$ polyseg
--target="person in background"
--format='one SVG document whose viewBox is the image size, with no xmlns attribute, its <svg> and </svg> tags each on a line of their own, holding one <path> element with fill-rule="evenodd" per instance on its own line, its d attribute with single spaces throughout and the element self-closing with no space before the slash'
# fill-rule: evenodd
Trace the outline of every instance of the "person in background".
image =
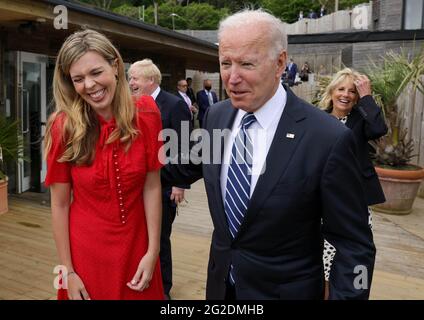
<svg viewBox="0 0 424 320">
<path fill-rule="evenodd" d="M 376 172 L 372 163 L 370 155 L 375 152 L 368 142 L 379 138 L 383 136 L 387 133 L 387 128 L 381 108 L 376 103 L 371 94 L 371 84 L 368 77 L 349 68 L 345 68 L 337 73 L 332 79 L 325 91 L 319 104 L 323 109 L 351 129 L 355 138 L 358 150 L 357 157 L 362 171 L 361 175 L 365 191 L 368 206 L 380 203 L 385 202 L 385 197 Z M 337 253 L 336 248 L 332 245 L 330 241 L 325 240 L 324 245 L 324 253 L 323 257 L 326 285 L 326 299 L 328 296 L 328 283 L 333 259 Z M 369 226 L 372 227 L 372 213 L 371 208 L 368 208 L 369 216 Z"/>
<path fill-rule="evenodd" d="M 290 58 L 288 65 L 287 63 L 286 71 L 288 84 L 289 86 L 293 86 L 295 83 L 296 75 L 298 71 L 298 69 L 297 65 L 294 61 L 293 58 Z"/>
<path fill-rule="evenodd" d="M 104 35 L 92 30 L 83 30 L 70 35 L 63 44 L 57 56 L 54 73 L 53 88 L 55 111 L 49 119 L 46 136 L 47 173 L 45 184 L 50 187 L 53 231 L 60 262 L 66 269 L 62 270 L 62 287 L 58 292 L 58 299 L 84 300 L 95 299 L 164 299 L 159 260 L 161 213 L 161 186 L 159 173 L 162 163 L 158 157 L 161 145 L 157 138 L 161 128 L 160 113 L 151 97 L 143 97 L 135 107 L 129 91 L 122 59 L 118 51 Z"/>
<path fill-rule="evenodd" d="M 203 126 L 203 119 L 206 112 L 211 105 L 215 104 L 218 100 L 216 93 L 212 90 L 212 84 L 211 80 L 207 79 L 205 79 L 203 83 L 204 89 L 198 92 L 197 93 L 197 101 L 199 109 L 198 116 L 199 124 L 202 129 Z"/>
<path fill-rule="evenodd" d="M 187 77 L 186 79 L 187 85 L 187 92 L 186 92 L 188 96 L 191 100 L 192 104 L 195 105 L 197 103 L 196 98 L 194 91 L 192 87 L 192 79 L 191 77 Z"/>
<path fill-rule="evenodd" d="M 322 16 L 326 15 L 326 10 L 325 5 L 322 5 L 320 9 L 319 17 L 324 17 Z"/>
<path fill-rule="evenodd" d="M 190 111 L 191 117 L 192 126 L 194 126 L 194 115 L 197 111 L 197 109 L 193 104 L 192 99 L 188 96 L 187 92 L 188 84 L 186 80 L 182 79 L 178 81 L 177 86 L 177 96 L 182 99 L 186 103 L 187 107 Z"/>
<path fill-rule="evenodd" d="M 307 82 L 309 79 L 309 74 L 312 73 L 312 70 L 311 70 L 309 65 L 308 62 L 306 62 L 302 65 L 299 76 L 302 81 Z"/>
<path fill-rule="evenodd" d="M 184 156 L 182 150 L 182 137 L 183 127 L 187 125 L 187 130 L 190 134 L 192 130 L 191 119 L 191 113 L 185 102 L 179 97 L 164 90 L 160 86 L 162 77 L 159 68 L 149 59 L 145 59 L 133 63 L 128 70 L 130 90 L 135 97 L 139 97 L 144 95 L 152 97 L 155 101 L 159 108 L 162 120 L 162 125 L 163 129 L 172 130 L 176 135 L 178 141 L 171 141 L 170 137 L 166 137 L 165 144 L 173 144 L 166 155 L 167 161 L 175 161 L 179 162 Z M 162 220 L 160 250 L 160 261 L 165 299 L 170 300 L 171 298 L 170 291 L 173 285 L 172 278 L 172 261 L 171 240 L 172 224 L 176 216 L 178 204 L 185 200 L 185 189 L 191 188 L 189 185 L 173 183 L 171 185 L 162 187 Z M 175 151 L 175 154 L 170 152 Z"/>
<path fill-rule="evenodd" d="M 317 13 L 312 9 L 310 9 L 308 16 L 308 18 L 313 19 L 317 19 L 318 17 Z"/>
</svg>

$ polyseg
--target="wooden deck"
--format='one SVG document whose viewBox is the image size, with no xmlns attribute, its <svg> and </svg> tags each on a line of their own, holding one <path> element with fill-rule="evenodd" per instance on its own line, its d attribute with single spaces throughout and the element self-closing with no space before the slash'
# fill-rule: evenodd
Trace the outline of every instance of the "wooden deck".
<svg viewBox="0 0 424 320">
<path fill-rule="evenodd" d="M 54 278 L 53 269 L 58 263 L 51 231 L 50 210 L 45 199 L 36 194 L 27 194 L 23 196 L 10 196 L 10 211 L 0 217 L 0 299 L 55 299 Z M 378 251 L 371 295 L 371 299 L 424 299 L 424 199 L 417 199 L 412 213 L 407 216 L 392 216 L 379 213 L 375 213 L 373 221 L 375 241 Z M 188 203 L 181 206 L 174 225 L 172 237 L 174 266 L 174 285 L 171 294 L 174 299 L 204 299 L 205 291 L 206 268 L 212 227 L 207 205 L 203 182 L 197 182 L 186 196 Z"/>
</svg>

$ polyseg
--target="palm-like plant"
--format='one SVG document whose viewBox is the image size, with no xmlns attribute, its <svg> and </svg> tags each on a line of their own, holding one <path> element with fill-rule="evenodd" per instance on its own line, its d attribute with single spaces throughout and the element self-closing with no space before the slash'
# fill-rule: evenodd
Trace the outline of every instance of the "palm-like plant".
<svg viewBox="0 0 424 320">
<path fill-rule="evenodd" d="M 407 128 L 400 118 L 399 106 L 397 102 L 399 96 L 410 83 L 414 91 L 417 89 L 424 93 L 424 85 L 421 79 L 424 74 L 424 46 L 417 55 L 411 57 L 403 50 L 398 53 L 391 51 L 382 56 L 383 64 L 379 65 L 372 63 L 369 67 L 367 72 L 372 84 L 373 92 L 374 97 L 383 110 L 388 128 L 388 134 L 372 144 L 376 150 L 374 161 L 377 165 L 401 168 L 407 167 L 411 160 L 415 155 L 413 153 L 414 148 L 412 139 L 407 136 Z"/>
<path fill-rule="evenodd" d="M 8 120 L 4 116 L 0 115 L 0 179 L 4 179 L 6 175 L 4 164 L 10 161 L 17 161 L 21 159 L 25 160 L 23 156 L 24 142 L 21 134 L 19 128 L 19 120 L 14 121 Z"/>
</svg>

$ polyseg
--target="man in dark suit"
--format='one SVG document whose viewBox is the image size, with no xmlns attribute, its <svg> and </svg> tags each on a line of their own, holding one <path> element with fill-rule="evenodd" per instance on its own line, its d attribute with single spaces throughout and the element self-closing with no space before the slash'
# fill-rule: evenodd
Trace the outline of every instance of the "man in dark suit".
<svg viewBox="0 0 424 320">
<path fill-rule="evenodd" d="M 194 125 L 194 116 L 197 111 L 197 109 L 193 104 L 193 100 L 189 97 L 187 93 L 188 91 L 188 82 L 184 79 L 180 79 L 177 84 L 177 96 L 183 100 L 187 106 L 191 115 L 191 122 L 193 127 Z"/>
<path fill-rule="evenodd" d="M 191 77 L 187 77 L 186 79 L 187 85 L 187 94 L 191 100 L 191 101 L 193 105 L 197 103 L 194 91 L 192 87 L 192 79 Z"/>
<path fill-rule="evenodd" d="M 291 57 L 289 62 L 286 68 L 287 78 L 289 86 L 293 86 L 295 83 L 296 75 L 298 71 L 298 69 L 297 65 Z"/>
<path fill-rule="evenodd" d="M 211 90 L 212 88 L 212 83 L 209 79 L 205 79 L 204 82 L 204 89 L 198 92 L 197 93 L 197 103 L 199 108 L 198 115 L 199 124 L 202 129 L 203 118 L 205 114 L 207 109 L 213 104 L 219 101 L 215 92 Z"/>
<path fill-rule="evenodd" d="M 181 137 L 184 130 L 183 125 L 187 127 L 187 132 L 191 133 L 192 129 L 190 111 L 185 102 L 178 97 L 160 88 L 161 79 L 161 75 L 160 71 L 154 63 L 149 59 L 145 59 L 132 64 L 128 72 L 129 76 L 129 83 L 132 94 L 136 96 L 145 95 L 151 95 L 155 100 L 161 112 L 162 123 L 163 129 L 172 129 L 178 136 L 177 144 L 169 149 L 169 151 L 176 150 L 175 154 L 167 153 L 168 159 L 178 160 L 177 164 L 181 158 Z M 170 292 L 172 285 L 172 258 L 170 237 L 172 229 L 172 224 L 175 218 L 178 204 L 184 200 L 184 189 L 189 188 L 189 185 L 179 184 L 175 184 L 171 182 L 171 186 L 162 187 L 162 221 L 160 251 L 160 256 L 161 270 L 165 297 L 170 300 Z M 166 139 L 163 143 L 170 143 L 170 139 Z"/>
<path fill-rule="evenodd" d="M 295 96 L 289 88 L 281 86 L 280 79 L 286 65 L 287 53 L 287 39 L 282 22 L 273 16 L 260 10 L 246 10 L 228 17 L 219 25 L 219 55 L 221 77 L 230 99 L 216 104 L 206 112 L 203 125 L 211 141 L 202 148 L 202 164 L 168 166 L 162 170 L 162 180 L 165 185 L 171 180 L 193 182 L 203 175 L 214 229 L 210 251 L 206 292 L 207 299 L 324 299 L 324 281 L 322 255 L 324 237 L 332 243 L 337 250 L 330 277 L 330 299 L 368 299 L 373 272 L 375 253 L 372 232 L 368 226 L 368 211 L 361 178 L 361 172 L 356 156 L 357 149 L 352 132 L 337 120 Z M 230 129 L 231 135 L 224 135 Z M 224 134 L 218 135 L 220 129 Z"/>
<path fill-rule="evenodd" d="M 313 19 L 317 19 L 318 17 L 317 13 L 312 9 L 310 9 L 308 16 L 308 18 Z"/>
</svg>

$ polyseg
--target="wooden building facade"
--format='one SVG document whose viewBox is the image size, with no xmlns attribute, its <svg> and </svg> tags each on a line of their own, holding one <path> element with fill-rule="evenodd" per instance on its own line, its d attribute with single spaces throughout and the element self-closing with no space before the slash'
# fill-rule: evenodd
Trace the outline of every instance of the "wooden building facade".
<svg viewBox="0 0 424 320">
<path fill-rule="evenodd" d="M 209 72 L 219 72 L 218 47 L 214 44 L 163 28 L 101 10 L 62 0 L 0 0 L 0 113 L 9 118 L 20 120 L 24 138 L 27 143 L 25 154 L 32 161 L 23 163 L 16 167 L 8 168 L 9 184 L 9 191 L 19 193 L 29 190 L 39 192 L 43 191 L 42 183 L 46 173 L 46 167 L 42 153 L 42 140 L 45 130 L 46 119 L 53 108 L 51 87 L 56 55 L 65 38 L 74 31 L 89 28 L 102 32 L 116 45 L 128 67 L 132 62 L 146 58 L 152 59 L 160 68 L 163 77 L 161 88 L 175 92 L 178 79 L 185 78 L 187 69 Z"/>
</svg>

